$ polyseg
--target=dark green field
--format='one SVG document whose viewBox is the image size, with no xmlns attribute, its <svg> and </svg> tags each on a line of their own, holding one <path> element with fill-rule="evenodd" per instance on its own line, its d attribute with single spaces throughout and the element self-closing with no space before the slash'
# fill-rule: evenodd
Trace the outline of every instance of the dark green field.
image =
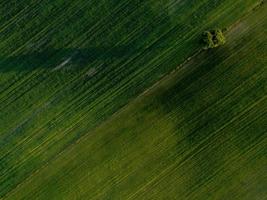
<svg viewBox="0 0 267 200">
<path fill-rule="evenodd" d="M 0 199 L 114 199 L 204 199 L 263 200 L 267 198 L 267 176 L 266 172 L 267 160 L 267 44 L 267 10 L 265 1 L 249 0 L 238 1 L 222 0 L 189 0 L 179 1 L 169 0 L 119 1 L 112 0 L 87 1 L 77 0 L 72 2 L 56 0 L 32 1 L 1 1 L 0 32 L 0 174 Z M 216 49 L 201 51 L 200 35 L 203 31 L 215 27 L 228 28 L 226 34 L 227 44 Z"/>
</svg>

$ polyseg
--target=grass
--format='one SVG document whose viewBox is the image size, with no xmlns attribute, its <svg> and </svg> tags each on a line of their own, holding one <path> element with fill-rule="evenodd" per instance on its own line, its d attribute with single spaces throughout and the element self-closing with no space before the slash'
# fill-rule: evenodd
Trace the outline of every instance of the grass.
<svg viewBox="0 0 267 200">
<path fill-rule="evenodd" d="M 15 2 L 1 1 L 0 36 L 1 59 L 0 66 L 0 142 L 1 147 L 0 156 L 0 197 L 4 196 L 46 163 L 54 159 L 57 155 L 84 135 L 88 134 L 134 98 L 161 77 L 172 70 L 200 48 L 199 35 L 202 31 L 211 28 L 216 25 L 223 27 L 228 26 L 252 9 L 259 2 L 255 0 L 237 1 L 212 1 L 208 0 L 161 3 L 151 0 L 141 1 L 84 1 L 80 0 L 71 2 L 58 0 L 26 1 Z"/>
<path fill-rule="evenodd" d="M 235 24 L 227 34 L 227 45 L 217 49 L 203 52 L 184 64 L 182 68 L 166 77 L 159 83 L 130 103 L 95 129 L 91 128 L 105 120 L 104 114 L 109 116 L 122 105 L 128 102 L 140 90 L 132 91 L 140 83 L 137 74 L 131 79 L 132 74 L 113 85 L 108 77 L 97 80 L 91 85 L 84 83 L 80 86 L 72 73 L 68 74 L 70 79 L 62 80 L 73 84 L 71 90 L 62 85 L 64 92 L 58 94 L 46 84 L 35 86 L 34 81 L 39 82 L 35 73 L 39 74 L 41 80 L 54 82 L 56 76 L 50 71 L 42 76 L 43 68 L 26 73 L 14 83 L 16 87 L 29 86 L 25 90 L 38 90 L 31 87 L 47 88 L 41 95 L 56 93 L 52 106 L 40 103 L 34 113 L 29 108 L 30 120 L 16 133 L 8 137 L 3 134 L 6 142 L 1 151 L 8 155 L 0 160 L 3 168 L 2 194 L 14 189 L 4 199 L 151 199 L 229 199 L 237 200 L 266 198 L 266 186 L 265 167 L 267 163 L 266 156 L 266 88 L 266 12 L 266 5 L 264 5 Z M 166 72 L 180 62 L 182 57 L 192 54 L 198 47 L 183 45 L 195 41 L 197 34 L 197 27 L 191 38 L 186 41 L 178 39 L 176 45 L 157 50 L 156 54 L 142 52 L 142 57 L 133 62 L 141 67 L 140 77 L 145 83 L 140 84 L 143 88 L 161 73 Z M 209 14 L 204 17 L 208 20 L 222 12 L 225 25 L 234 17 L 236 22 L 241 16 L 241 11 L 232 12 L 232 2 L 225 1 L 218 7 L 212 8 Z M 202 7 L 197 3 L 190 1 L 178 7 L 186 14 L 180 16 L 188 21 L 187 14 Z M 14 106 L 20 102 L 12 93 L 13 89 L 9 95 L 2 95 L 9 101 L 14 98 Z M 22 114 L 27 114 L 26 107 L 16 105 Z M 38 167 L 39 170 L 24 181 L 24 177 Z M 244 12 L 247 8 L 242 2 L 236 1 Z M 98 84 L 106 89 L 104 94 L 96 88 Z M 59 154 L 59 149 L 63 149 L 71 143 L 71 147 Z M 53 158 L 55 159 L 40 168 L 41 164 Z M 116 66 L 120 66 L 123 62 L 115 59 Z M 82 70 L 74 75 L 78 77 L 87 69 Z M 123 73 L 126 63 L 118 74 Z M 22 182 L 17 188 L 13 189 L 18 182 Z M 43 102 L 41 97 L 35 98 Z M 13 113 L 11 118 L 17 119 Z M 2 129 L 10 130 L 10 126 Z M 161 62 L 166 65 L 164 70 Z M 177 53 L 183 48 L 183 53 Z M 206 5 L 204 1 L 199 4 Z M 129 56 L 124 62 L 128 62 Z M 6 107 L 6 113 L 10 107 Z"/>
</svg>

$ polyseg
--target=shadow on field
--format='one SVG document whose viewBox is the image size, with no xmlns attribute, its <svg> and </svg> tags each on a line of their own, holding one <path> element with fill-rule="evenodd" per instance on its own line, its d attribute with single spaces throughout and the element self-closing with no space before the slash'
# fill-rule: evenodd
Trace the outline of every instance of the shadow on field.
<svg viewBox="0 0 267 200">
<path fill-rule="evenodd" d="M 170 115 L 172 120 L 175 125 L 175 134 L 177 137 L 176 154 L 184 156 L 183 161 L 187 161 L 187 165 L 192 169 L 186 169 L 193 175 L 190 179 L 190 191 L 196 189 L 195 186 L 204 182 L 207 178 L 212 177 L 214 173 L 222 163 L 222 161 L 219 156 L 214 153 L 215 157 L 211 157 L 209 150 L 200 152 L 200 150 L 203 146 L 202 142 L 214 132 L 213 128 L 218 116 L 214 116 L 215 113 L 211 112 L 203 113 L 209 106 L 214 103 L 215 99 L 219 98 L 220 93 L 215 93 L 212 99 L 202 94 L 203 88 L 205 91 L 205 86 L 212 85 L 212 81 L 219 75 L 218 70 L 221 72 L 221 69 L 215 69 L 221 64 L 232 54 L 226 46 L 221 48 L 205 51 L 193 59 L 192 65 L 198 65 L 195 67 L 190 65 L 186 67 L 193 67 L 189 74 L 182 76 L 179 80 L 177 79 L 173 85 L 160 93 L 160 94 L 157 98 L 157 103 L 159 103 L 161 111 L 167 115 Z M 223 86 L 219 84 L 217 90 L 221 90 Z M 222 69 L 224 72 L 228 69 Z"/>
<path fill-rule="evenodd" d="M 212 77 L 212 72 L 216 66 L 222 63 L 225 59 L 231 55 L 226 48 L 220 48 L 222 49 L 210 50 L 203 52 L 195 58 L 193 60 L 192 65 L 198 65 L 195 67 L 190 65 L 185 67 L 193 67 L 193 70 L 190 71 L 190 73 L 180 78 L 169 88 L 161 93 L 158 99 L 162 108 L 165 113 L 174 112 L 179 106 L 182 111 L 182 105 L 186 106 L 187 102 L 196 98 L 197 93 L 202 89 L 200 84 L 202 84 L 202 78 L 210 72 Z M 194 84 L 201 87 L 192 87 Z M 210 80 L 206 80 L 207 84 Z M 192 89 L 188 89 L 191 87 Z M 194 104 L 196 103 L 198 102 L 194 102 Z"/>
<path fill-rule="evenodd" d="M 35 52 L 28 54 L 21 55 L 9 57 L 0 57 L 0 72 L 17 71 L 29 71 L 34 70 L 37 68 L 41 68 L 53 70 L 59 70 L 71 65 L 74 69 L 78 69 L 85 66 L 90 64 L 96 61 L 108 62 L 114 59 L 122 59 L 130 56 L 138 52 L 130 46 L 119 46 L 117 47 L 97 47 L 81 49 L 51 49 L 45 50 L 41 52 Z"/>
<path fill-rule="evenodd" d="M 201 117 L 195 117 L 200 113 L 206 110 L 211 104 L 215 103 L 214 101 L 219 98 L 220 92 L 209 93 L 205 92 L 206 87 L 213 88 L 210 92 L 216 91 L 220 91 L 223 89 L 223 85 L 217 85 L 213 86 L 213 82 L 222 74 L 223 74 L 229 70 L 226 68 L 222 69 L 217 66 L 221 65 L 231 54 L 231 52 L 227 47 L 223 47 L 218 49 L 210 50 L 202 52 L 194 61 L 197 66 L 187 75 L 183 77 L 179 80 L 170 88 L 161 95 L 160 99 L 160 103 L 162 107 L 163 112 L 168 113 L 173 112 L 181 114 L 183 116 L 183 120 L 177 116 L 177 130 L 180 129 L 182 124 L 190 122 L 194 117 L 194 122 L 189 125 L 191 130 L 189 135 L 188 133 L 185 139 L 189 142 L 193 144 L 199 142 L 198 134 L 202 128 L 209 124 L 213 123 L 214 117 L 209 114 Z M 201 135 L 200 138 L 204 138 L 208 135 Z M 204 133 L 208 134 L 207 132 Z"/>
</svg>

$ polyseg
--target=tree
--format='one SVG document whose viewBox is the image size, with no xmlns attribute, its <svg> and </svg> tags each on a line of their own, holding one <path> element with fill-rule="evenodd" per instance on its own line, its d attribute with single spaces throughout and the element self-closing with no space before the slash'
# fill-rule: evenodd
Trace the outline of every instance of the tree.
<svg viewBox="0 0 267 200">
<path fill-rule="evenodd" d="M 216 29 L 212 30 L 203 32 L 202 36 L 202 40 L 205 46 L 204 45 L 204 49 L 209 49 L 218 47 L 224 45 L 226 42 L 226 40 L 222 30 L 220 29 Z"/>
<path fill-rule="evenodd" d="M 212 48 L 214 48 L 213 36 L 210 31 L 205 31 L 202 35 L 202 39 L 205 45 L 206 50 L 207 49 Z"/>
</svg>

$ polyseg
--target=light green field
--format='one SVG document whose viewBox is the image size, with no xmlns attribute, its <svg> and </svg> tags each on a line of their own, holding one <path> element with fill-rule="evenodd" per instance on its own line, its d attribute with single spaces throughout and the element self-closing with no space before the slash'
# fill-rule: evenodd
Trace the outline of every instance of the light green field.
<svg viewBox="0 0 267 200">
<path fill-rule="evenodd" d="M 246 13 L 255 5 L 256 1 L 220 1 L 222 4 L 203 12 L 196 23 L 179 37 L 179 25 L 193 20 L 190 13 L 206 7 L 208 1 L 184 1 L 185 3 L 171 6 L 173 14 L 167 14 L 175 17 L 171 25 L 158 25 L 156 30 L 172 28 L 171 34 L 154 45 L 153 34 L 137 42 L 144 51 L 137 50 L 139 56 L 127 55 L 123 58 L 114 54 L 108 60 L 95 58 L 93 63 L 77 70 L 55 70 L 37 67 L 32 70 L 23 70 L 27 65 L 22 64 L 15 68 L 1 73 L 1 99 L 1 126 L 1 178 L 1 194 L 6 195 L 4 199 L 150 199 L 219 199 L 248 200 L 255 199 L 264 200 L 267 196 L 267 176 L 266 172 L 267 160 L 267 126 L 267 69 L 267 36 L 267 8 L 265 4 L 241 18 Z M 135 99 L 131 100 L 153 82 L 183 62 L 184 58 L 193 54 L 200 48 L 197 39 L 202 29 L 213 25 L 232 26 L 227 33 L 227 45 L 218 49 L 202 52 L 189 60 L 174 72 L 166 76 L 159 82 Z M 99 65 L 101 70 L 95 76 L 95 81 L 83 77 L 88 68 Z M 123 25 L 122 17 L 114 27 L 103 41 L 113 41 L 113 31 Z M 61 63 L 60 56 L 70 53 L 75 46 L 63 51 L 55 51 L 60 55 L 53 61 Z M 23 57 L 26 63 L 41 61 L 38 55 L 31 55 L 29 59 Z M 103 1 L 90 9 L 98 10 L 109 3 Z M 145 1 L 144 5 L 156 5 L 156 1 Z M 130 37 L 135 31 L 127 34 L 128 41 L 135 41 Z M 54 66 L 50 58 L 45 66 Z M 127 103 L 129 103 L 116 113 L 114 112 Z M 107 68 L 101 68 L 102 63 L 107 64 Z M 120 8 L 117 4 L 112 12 Z M 76 65 L 82 64 L 78 58 Z M 17 62 L 22 58 L 13 58 Z M 119 80 L 115 80 L 118 76 L 122 76 Z"/>
</svg>

